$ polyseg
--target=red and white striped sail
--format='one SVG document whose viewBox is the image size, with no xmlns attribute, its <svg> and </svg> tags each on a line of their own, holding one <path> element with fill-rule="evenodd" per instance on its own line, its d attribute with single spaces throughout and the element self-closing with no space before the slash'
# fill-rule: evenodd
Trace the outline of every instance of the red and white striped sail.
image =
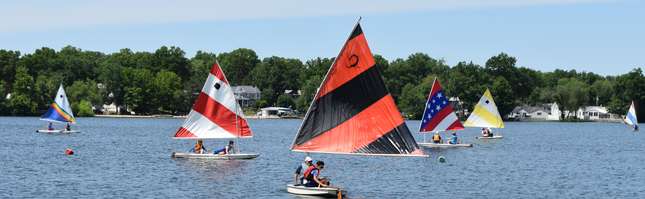
<svg viewBox="0 0 645 199">
<path fill-rule="evenodd" d="M 184 123 L 179 129 L 173 137 L 177 139 L 196 139 L 241 138 L 252 137 L 252 133 L 245 118 L 242 110 L 235 99 L 234 93 L 217 61 L 213 66 L 204 85 Z"/>
</svg>

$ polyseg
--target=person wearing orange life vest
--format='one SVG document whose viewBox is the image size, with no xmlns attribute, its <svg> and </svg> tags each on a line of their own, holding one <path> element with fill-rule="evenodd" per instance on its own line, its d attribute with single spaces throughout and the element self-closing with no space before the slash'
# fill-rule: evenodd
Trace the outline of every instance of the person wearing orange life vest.
<svg viewBox="0 0 645 199">
<path fill-rule="evenodd" d="M 196 144 L 195 145 L 190 151 L 191 152 L 193 152 L 197 154 L 201 154 L 206 153 L 206 149 L 203 145 L 203 141 L 201 140 L 197 140 Z"/>
<path fill-rule="evenodd" d="M 442 142 L 442 138 L 439 133 L 440 132 L 435 132 L 435 133 L 432 138 L 433 143 L 438 144 L 440 144 Z"/>
<path fill-rule="evenodd" d="M 320 173 L 324 168 L 324 162 L 322 161 L 317 161 L 315 164 L 310 167 L 305 171 L 304 176 L 303 184 L 307 187 L 325 187 L 329 186 L 329 183 L 327 179 L 320 177 Z"/>
</svg>

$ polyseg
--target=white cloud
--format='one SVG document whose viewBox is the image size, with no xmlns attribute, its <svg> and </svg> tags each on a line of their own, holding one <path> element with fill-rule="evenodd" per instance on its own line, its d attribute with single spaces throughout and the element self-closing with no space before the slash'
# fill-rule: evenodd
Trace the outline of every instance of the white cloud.
<svg viewBox="0 0 645 199">
<path fill-rule="evenodd" d="M 605 0 L 453 0 L 397 0 L 332 0 L 320 1 L 298 0 L 278 0 L 274 1 L 260 0 L 232 0 L 226 1 L 204 0 L 122 0 L 100 1 L 78 0 L 54 1 L 27 0 L 8 3 L 4 2 L 0 9 L 0 16 L 3 20 L 0 26 L 0 32 L 30 31 L 71 28 L 96 25 L 145 24 L 204 21 L 231 20 L 245 20 L 252 19 L 350 15 L 354 16 L 384 13 L 393 13 L 415 11 L 442 10 L 519 6 L 587 3 Z"/>
</svg>

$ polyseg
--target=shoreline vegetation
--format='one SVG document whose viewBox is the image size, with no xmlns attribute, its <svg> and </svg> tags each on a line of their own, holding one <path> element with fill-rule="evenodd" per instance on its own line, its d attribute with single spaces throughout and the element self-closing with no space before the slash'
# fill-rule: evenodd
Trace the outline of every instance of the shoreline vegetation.
<svg viewBox="0 0 645 199">
<path fill-rule="evenodd" d="M 291 107 L 301 114 L 305 113 L 322 79 L 335 58 L 317 58 L 305 60 L 275 56 L 261 58 L 251 49 L 242 48 L 217 54 L 209 52 L 199 51 L 191 58 L 187 58 L 184 51 L 178 47 L 161 47 L 153 52 L 135 52 L 126 48 L 111 53 L 83 50 L 69 45 L 59 50 L 44 47 L 29 53 L 0 49 L 0 116 L 39 116 L 47 110 L 59 85 L 64 84 L 75 116 L 121 117 L 146 117 L 186 115 L 200 90 L 216 57 L 232 85 L 248 85 L 258 87 L 262 97 L 243 109 L 249 118 L 257 116 L 248 114 L 268 106 Z M 501 114 L 505 116 L 519 105 L 535 105 L 555 102 L 564 110 L 577 110 L 582 106 L 599 105 L 607 107 L 610 113 L 623 115 L 632 100 L 636 102 L 637 112 L 644 112 L 645 106 L 638 106 L 645 101 L 645 79 L 641 65 L 620 75 L 606 76 L 584 71 L 568 70 L 541 71 L 532 69 L 528 66 L 516 66 L 516 58 L 503 52 L 490 58 L 482 66 L 466 60 L 450 67 L 445 61 L 420 52 L 390 61 L 379 55 L 374 55 L 377 68 L 381 70 L 387 87 L 407 119 L 420 119 L 431 83 L 436 76 L 442 82 L 447 96 L 460 98 L 456 110 L 467 110 L 472 108 L 485 88 L 490 88 Z M 136 115 L 102 116 L 101 110 L 104 104 L 111 104 Z M 564 116 L 562 120 L 571 121 L 571 116 Z"/>
</svg>

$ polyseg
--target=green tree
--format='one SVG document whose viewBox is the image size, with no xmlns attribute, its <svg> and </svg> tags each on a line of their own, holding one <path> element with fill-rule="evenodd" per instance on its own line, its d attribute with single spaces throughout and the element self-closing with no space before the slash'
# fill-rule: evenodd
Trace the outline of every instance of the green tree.
<svg viewBox="0 0 645 199">
<path fill-rule="evenodd" d="M 227 78 L 232 85 L 250 85 L 254 84 L 248 75 L 260 62 L 257 55 L 253 50 L 244 48 L 240 48 L 227 53 L 222 53 L 218 55 L 218 59 L 221 66 L 225 73 Z"/>
<path fill-rule="evenodd" d="M 128 108 L 138 114 L 150 114 L 154 112 L 158 106 L 155 106 L 154 94 L 152 81 L 154 77 L 153 73 L 147 69 L 140 69 L 126 68 L 122 73 L 124 89 L 124 104 L 128 106 Z"/>
<path fill-rule="evenodd" d="M 504 77 L 498 76 L 495 80 L 492 85 L 491 91 L 496 105 L 500 114 L 504 118 L 514 109 L 517 104 L 515 100 L 514 101 L 515 96 L 510 83 Z"/>
<path fill-rule="evenodd" d="M 151 71 L 156 72 L 163 70 L 172 71 L 181 78 L 185 80 L 189 78 L 191 74 L 190 68 L 189 61 L 185 56 L 185 52 L 178 47 L 173 46 L 169 47 L 163 46 L 156 50 L 153 56 L 154 58 L 153 65 L 156 68 Z"/>
<path fill-rule="evenodd" d="M 4 80 L 3 88 L 8 91 L 10 90 L 11 86 L 10 82 L 13 82 L 16 67 L 17 67 L 19 60 L 20 56 L 20 52 L 18 51 L 9 51 L 0 49 L 0 80 Z"/>
<path fill-rule="evenodd" d="M 294 103 L 293 97 L 287 94 L 281 94 L 277 99 L 276 105 L 282 107 L 288 107 L 290 108 L 295 107 L 295 101 Z"/>
<path fill-rule="evenodd" d="M 28 69 L 22 66 L 18 66 L 16 69 L 15 79 L 12 90 L 11 97 L 9 100 L 9 105 L 8 107 L 11 111 L 11 115 L 36 115 L 36 110 L 37 105 L 32 99 L 34 98 L 33 94 L 34 89 L 32 85 L 34 84 L 34 80 L 28 73 Z"/>
<path fill-rule="evenodd" d="M 577 79 L 573 78 L 567 78 L 563 79 L 560 79 L 557 86 L 555 90 L 556 95 L 555 96 L 556 102 L 564 108 L 562 109 L 569 111 L 569 114 L 566 115 L 566 117 L 571 118 L 580 107 L 584 105 L 588 98 L 589 89 L 587 85 L 583 82 Z"/>
<path fill-rule="evenodd" d="M 184 102 L 183 97 L 185 96 L 182 90 L 181 78 L 174 73 L 174 72 L 162 70 L 156 74 L 156 76 L 153 81 L 154 91 L 157 106 L 155 106 L 160 108 L 162 112 L 177 113 L 182 106 L 188 106 L 182 102 Z"/>
<path fill-rule="evenodd" d="M 89 117 L 94 116 L 94 113 L 92 107 L 92 103 L 88 101 L 84 100 L 79 101 L 81 102 L 75 103 L 74 103 L 71 105 L 73 110 L 76 110 L 76 116 L 81 117 Z"/>
</svg>

